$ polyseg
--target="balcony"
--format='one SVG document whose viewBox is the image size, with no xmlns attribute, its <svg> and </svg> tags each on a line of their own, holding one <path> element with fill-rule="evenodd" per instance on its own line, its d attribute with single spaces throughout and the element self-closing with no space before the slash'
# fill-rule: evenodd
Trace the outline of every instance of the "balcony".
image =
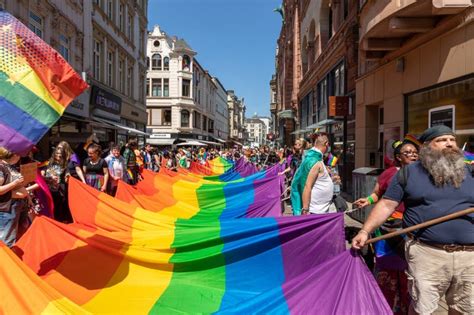
<svg viewBox="0 0 474 315">
<path fill-rule="evenodd" d="M 389 53 L 399 49 L 408 42 L 408 40 L 416 35 L 427 33 L 439 26 L 440 22 L 447 16 L 457 14 L 461 12 L 472 5 L 471 0 L 402 0 L 398 1 L 380 1 L 368 2 L 362 7 L 360 15 L 360 49 L 365 52 L 365 59 L 368 61 L 376 61 L 381 59 Z"/>
</svg>

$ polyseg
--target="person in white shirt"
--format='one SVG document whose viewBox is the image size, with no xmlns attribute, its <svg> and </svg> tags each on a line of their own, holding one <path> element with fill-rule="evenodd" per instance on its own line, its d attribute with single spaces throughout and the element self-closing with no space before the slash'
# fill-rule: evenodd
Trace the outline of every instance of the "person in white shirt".
<svg viewBox="0 0 474 315">
<path fill-rule="evenodd" d="M 302 195 L 302 214 L 323 214 L 335 211 L 331 207 L 334 187 L 333 181 L 323 161 L 319 161 L 312 167 L 308 175 Z M 309 150 L 314 150 L 322 156 L 330 150 L 330 146 L 328 136 L 324 134 L 318 137 L 314 142 L 314 146 Z"/>
</svg>

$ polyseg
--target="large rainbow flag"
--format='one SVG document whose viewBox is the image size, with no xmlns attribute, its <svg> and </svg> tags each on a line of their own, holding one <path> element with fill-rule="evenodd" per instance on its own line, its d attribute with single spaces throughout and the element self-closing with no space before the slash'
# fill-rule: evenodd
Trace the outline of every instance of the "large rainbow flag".
<svg viewBox="0 0 474 315">
<path fill-rule="evenodd" d="M 279 216 L 282 211 L 280 197 L 283 191 L 284 179 L 282 175 L 260 172 L 247 177 L 227 182 L 212 180 L 207 180 L 201 177 L 162 170 L 158 174 L 151 172 L 143 172 L 143 181 L 139 182 L 134 189 L 136 197 L 144 196 L 156 200 L 166 201 L 168 206 L 175 205 L 179 207 L 183 203 L 196 208 L 205 208 L 220 209 L 220 215 L 224 217 L 248 217 Z M 127 197 L 127 185 L 120 183 L 116 195 L 117 199 L 129 201 L 134 198 Z"/>
<path fill-rule="evenodd" d="M 2 291 L 0 295 L 0 314 L 14 314 L 18 315 L 43 314 L 88 314 L 86 311 L 65 297 L 43 280 L 27 266 L 4 244 L 0 241 L 0 261 L 1 265 L 0 272 L 0 287 Z"/>
<path fill-rule="evenodd" d="M 84 91 L 88 86 L 63 58 L 52 48 L 14 17 L 5 11 L 0 11 L 0 135 L 0 145 L 14 152 L 22 154 L 30 150 L 56 122 L 63 113 L 70 102 Z"/>
<path fill-rule="evenodd" d="M 24 262 L 50 286 L 77 305 L 92 313 L 154 314 L 165 313 L 257 313 L 303 313 L 320 312 L 326 314 L 392 314 L 370 273 L 360 258 L 345 250 L 342 214 L 321 216 L 239 219 L 213 221 L 177 219 L 162 215 L 159 228 L 154 229 L 111 232 L 75 224 L 65 225 L 44 217 L 38 217 L 14 249 Z"/>
</svg>

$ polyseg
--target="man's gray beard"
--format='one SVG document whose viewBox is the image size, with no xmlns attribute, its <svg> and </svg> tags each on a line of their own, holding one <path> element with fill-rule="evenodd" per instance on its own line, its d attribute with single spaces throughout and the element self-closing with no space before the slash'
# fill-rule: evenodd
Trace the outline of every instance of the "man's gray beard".
<svg viewBox="0 0 474 315">
<path fill-rule="evenodd" d="M 434 182 L 437 187 L 442 187 L 445 185 L 450 184 L 457 188 L 459 188 L 464 180 L 465 176 L 465 166 L 464 157 L 460 149 L 448 148 L 441 150 L 432 149 L 429 145 L 423 145 L 419 153 L 419 157 L 422 164 L 432 177 Z"/>
</svg>

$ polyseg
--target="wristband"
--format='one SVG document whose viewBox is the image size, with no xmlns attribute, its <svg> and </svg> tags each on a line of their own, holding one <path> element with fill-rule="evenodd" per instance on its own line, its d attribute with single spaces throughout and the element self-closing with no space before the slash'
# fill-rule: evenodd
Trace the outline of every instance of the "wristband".
<svg viewBox="0 0 474 315">
<path fill-rule="evenodd" d="M 360 232 L 358 233 L 362 232 L 367 234 L 368 236 L 369 234 L 369 232 L 365 231 L 367 230 L 362 229 L 358 231 Z"/>
<path fill-rule="evenodd" d="M 375 202 L 371 195 L 370 194 L 367 198 L 367 200 L 369 203 L 369 205 L 376 203 Z"/>
</svg>

